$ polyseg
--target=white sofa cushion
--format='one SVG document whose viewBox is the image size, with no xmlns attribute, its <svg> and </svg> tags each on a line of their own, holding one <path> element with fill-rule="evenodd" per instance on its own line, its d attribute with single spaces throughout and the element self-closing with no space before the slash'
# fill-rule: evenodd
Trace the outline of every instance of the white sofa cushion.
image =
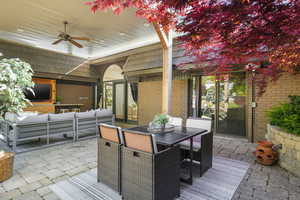
<svg viewBox="0 0 300 200">
<path fill-rule="evenodd" d="M 8 112 L 6 113 L 5 114 L 5 120 L 12 122 L 15 122 L 23 120 L 28 117 L 31 116 L 37 116 L 38 114 L 38 112 L 28 112 L 14 113 Z"/>
<path fill-rule="evenodd" d="M 100 110 L 99 109 L 95 110 L 96 112 L 96 117 L 109 117 L 113 115 L 112 111 L 107 109 L 104 109 Z"/>
<path fill-rule="evenodd" d="M 75 112 L 68 112 L 70 113 L 55 114 L 49 114 L 49 120 L 52 121 L 60 121 L 69 120 L 73 120 L 75 116 Z"/>
<path fill-rule="evenodd" d="M 30 124 L 43 123 L 47 123 L 49 116 L 48 114 L 43 114 L 39 115 L 27 116 L 26 118 L 18 119 L 17 118 L 16 124 Z"/>
<path fill-rule="evenodd" d="M 92 111 L 84 112 L 79 112 L 75 114 L 76 118 L 95 118 L 95 112 L 93 109 Z"/>
</svg>

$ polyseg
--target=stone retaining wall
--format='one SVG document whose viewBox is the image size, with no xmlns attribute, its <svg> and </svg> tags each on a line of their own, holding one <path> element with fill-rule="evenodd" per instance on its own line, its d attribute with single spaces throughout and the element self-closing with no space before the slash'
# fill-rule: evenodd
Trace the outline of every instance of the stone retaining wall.
<svg viewBox="0 0 300 200">
<path fill-rule="evenodd" d="M 295 135 L 290 134 L 285 132 L 279 128 L 275 126 L 268 125 L 268 131 L 266 137 L 267 140 L 272 142 L 275 144 L 282 144 L 282 149 L 278 152 L 280 152 L 279 159 L 279 165 L 294 174 L 295 174 L 300 177 L 300 137 Z"/>
</svg>

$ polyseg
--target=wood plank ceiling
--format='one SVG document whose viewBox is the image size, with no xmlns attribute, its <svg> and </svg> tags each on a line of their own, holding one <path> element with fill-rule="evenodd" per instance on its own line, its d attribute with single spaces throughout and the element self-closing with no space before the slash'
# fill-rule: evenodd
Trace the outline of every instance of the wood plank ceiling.
<svg viewBox="0 0 300 200">
<path fill-rule="evenodd" d="M 94 14 L 90 11 L 88 6 L 84 5 L 85 0 L 53 0 L 49 1 L 41 0 L 9 0 L 1 4 L 0 11 L 0 39 L 26 44 L 31 46 L 38 47 L 63 53 L 68 53 L 85 58 L 95 58 L 113 54 L 127 50 L 154 43 L 159 41 L 159 40 L 152 26 L 148 24 L 143 19 L 136 17 L 134 9 L 130 9 L 121 14 L 121 16 L 116 16 L 111 12 L 98 12 Z M 62 22 L 66 20 L 70 22 L 68 32 L 74 36 L 84 36 L 93 39 L 89 42 L 80 42 L 85 48 L 80 49 L 63 42 L 56 46 L 50 45 L 57 37 L 60 31 L 64 31 Z"/>
</svg>

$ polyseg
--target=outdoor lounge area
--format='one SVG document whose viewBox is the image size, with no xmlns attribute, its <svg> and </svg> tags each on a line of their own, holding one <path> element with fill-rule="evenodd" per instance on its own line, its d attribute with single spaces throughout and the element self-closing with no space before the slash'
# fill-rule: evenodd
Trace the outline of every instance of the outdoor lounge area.
<svg viewBox="0 0 300 200">
<path fill-rule="evenodd" d="M 300 200 L 300 2 L 296 0 L 279 1 L 275 0 L 191 0 L 187 1 L 177 0 L 50 0 L 10 0 L 0 5 L 0 33 L 0 200 Z"/>
<path fill-rule="evenodd" d="M 10 199 L 19 199 L 17 200 L 31 199 L 62 200 L 50 187 L 54 184 L 67 180 L 71 177 L 75 177 L 91 170 L 96 170 L 97 166 L 97 139 L 79 141 L 81 142 L 74 144 L 70 143 L 65 145 L 61 145 L 44 149 L 17 155 L 15 161 L 15 173 L 14 177 L 1 184 L 1 197 L 3 200 Z M 235 193 L 232 199 L 239 199 L 243 200 L 254 199 L 286 199 L 297 200 L 299 195 L 299 178 L 285 171 L 278 166 L 270 167 L 261 165 L 255 162 L 251 152 L 255 149 L 255 145 L 249 143 L 242 139 L 234 139 L 218 137 L 214 139 L 214 157 L 234 160 L 249 163 L 249 168 L 246 174 Z M 210 185 L 201 190 L 197 186 L 201 180 L 197 181 L 198 177 L 197 170 L 195 170 L 195 187 L 181 183 L 181 197 L 184 199 L 192 199 L 193 195 L 197 199 L 219 199 L 212 196 L 205 198 L 206 195 L 214 195 L 214 191 L 225 185 L 219 185 L 218 181 L 210 178 L 211 174 L 203 175 L 205 181 L 211 180 L 209 185 L 216 184 L 212 192 Z M 218 163 L 213 164 L 212 170 L 216 172 L 226 170 L 225 173 L 237 173 L 231 168 L 227 169 Z M 229 180 L 228 188 L 232 187 L 232 182 Z M 183 195 L 186 195 L 191 198 L 183 198 Z M 221 166 L 218 170 L 214 168 Z M 94 181 L 96 183 L 96 173 Z M 47 157 L 43 156 L 47 153 Z"/>
</svg>

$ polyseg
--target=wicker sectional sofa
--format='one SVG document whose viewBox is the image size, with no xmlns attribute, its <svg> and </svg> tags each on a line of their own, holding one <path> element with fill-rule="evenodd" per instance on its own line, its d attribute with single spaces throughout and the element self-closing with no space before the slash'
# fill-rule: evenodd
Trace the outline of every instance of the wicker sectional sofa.
<svg viewBox="0 0 300 200">
<path fill-rule="evenodd" d="M 89 136 L 97 136 L 98 131 L 97 126 L 99 123 L 106 122 L 112 122 L 114 119 L 112 111 L 103 109 L 102 110 L 98 109 L 99 110 L 93 110 L 86 112 L 75 113 L 51 114 L 44 114 L 33 116 L 29 116 L 21 120 L 17 120 L 13 121 L 7 120 L 1 122 L 1 127 L 0 127 L 2 135 L 5 137 L 5 142 L 15 151 L 18 144 L 35 139 L 46 138 L 46 145 L 50 145 L 50 139 L 57 136 L 68 136 L 74 141 L 78 140 L 80 137 Z"/>
</svg>

